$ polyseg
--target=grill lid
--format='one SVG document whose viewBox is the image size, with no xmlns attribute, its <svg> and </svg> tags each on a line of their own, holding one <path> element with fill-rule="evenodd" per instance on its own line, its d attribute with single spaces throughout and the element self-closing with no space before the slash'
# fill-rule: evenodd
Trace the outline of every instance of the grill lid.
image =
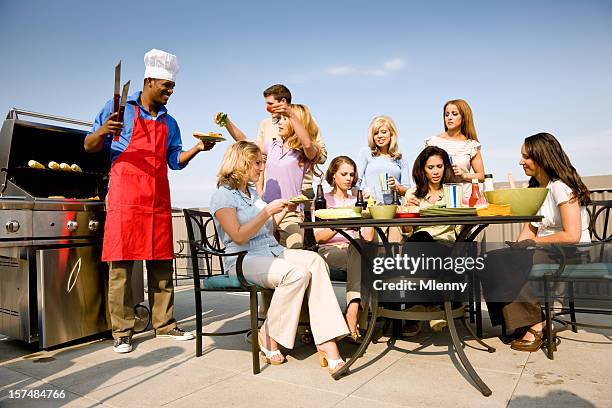
<svg viewBox="0 0 612 408">
<path fill-rule="evenodd" d="M 79 129 L 21 120 L 18 115 L 32 116 L 51 121 L 90 126 L 87 122 L 43 114 L 12 109 L 7 116 L 0 131 L 0 194 L 22 196 L 30 198 L 88 199 L 97 198 L 102 201 L 106 193 L 110 163 L 108 152 L 86 153 L 83 144 L 87 131 Z M 46 166 L 52 161 L 59 163 L 76 164 L 84 171 L 80 172 L 32 168 L 27 165 L 30 160 L 34 160 Z"/>
</svg>

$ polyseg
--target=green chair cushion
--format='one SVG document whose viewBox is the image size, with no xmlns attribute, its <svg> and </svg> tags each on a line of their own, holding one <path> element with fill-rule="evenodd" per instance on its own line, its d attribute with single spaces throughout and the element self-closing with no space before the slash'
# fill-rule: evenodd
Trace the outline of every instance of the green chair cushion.
<svg viewBox="0 0 612 408">
<path fill-rule="evenodd" d="M 577 279 L 612 279 L 612 264 L 608 263 L 592 263 L 588 264 L 574 264 L 566 265 L 559 278 L 568 279 L 574 278 Z M 554 273 L 558 270 L 558 265 L 552 264 L 534 264 L 530 273 L 530 278 L 542 278 L 545 273 Z"/>
<path fill-rule="evenodd" d="M 237 277 L 233 276 L 225 275 L 218 275 L 205 278 L 203 284 L 203 289 L 237 289 L 242 287 Z"/>
</svg>

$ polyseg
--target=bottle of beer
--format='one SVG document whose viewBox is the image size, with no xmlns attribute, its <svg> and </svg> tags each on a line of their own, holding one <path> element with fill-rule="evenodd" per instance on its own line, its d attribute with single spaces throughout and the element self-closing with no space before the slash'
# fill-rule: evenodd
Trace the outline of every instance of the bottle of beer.
<svg viewBox="0 0 612 408">
<path fill-rule="evenodd" d="M 326 200 L 324 196 L 322 184 L 317 185 L 317 193 L 314 202 L 315 210 L 324 209 L 326 208 Z"/>
<path fill-rule="evenodd" d="M 400 195 L 397 190 L 393 190 L 393 195 L 392 204 L 397 205 L 401 205 Z"/>
<path fill-rule="evenodd" d="M 355 203 L 356 208 L 357 207 L 361 207 L 365 210 L 367 208 L 367 204 L 364 200 L 363 197 L 362 190 L 357 190 L 357 199 Z"/>
</svg>

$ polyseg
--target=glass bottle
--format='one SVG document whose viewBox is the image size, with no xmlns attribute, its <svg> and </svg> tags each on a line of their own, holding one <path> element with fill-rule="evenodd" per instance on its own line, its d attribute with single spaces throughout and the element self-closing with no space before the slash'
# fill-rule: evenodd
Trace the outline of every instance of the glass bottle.
<svg viewBox="0 0 612 408">
<path fill-rule="evenodd" d="M 317 192 L 316 197 L 314 201 L 315 210 L 323 209 L 327 208 L 326 205 L 326 200 L 324 196 L 322 184 L 317 185 Z"/>
<path fill-rule="evenodd" d="M 484 179 L 484 189 L 483 187 L 484 192 L 490 191 L 494 191 L 493 176 L 492 174 L 485 174 Z"/>
<path fill-rule="evenodd" d="M 469 199 L 469 207 L 473 208 L 483 206 L 487 204 L 482 193 L 480 191 L 478 179 L 472 179 L 471 184 L 472 190 L 471 195 Z"/>
<path fill-rule="evenodd" d="M 400 195 L 397 190 L 393 190 L 393 195 L 392 204 L 397 205 L 401 205 L 400 196 Z"/>
<path fill-rule="evenodd" d="M 356 207 L 361 207 L 365 210 L 367 207 L 367 205 L 363 198 L 363 195 L 362 190 L 357 190 L 357 198 L 355 204 Z"/>
</svg>

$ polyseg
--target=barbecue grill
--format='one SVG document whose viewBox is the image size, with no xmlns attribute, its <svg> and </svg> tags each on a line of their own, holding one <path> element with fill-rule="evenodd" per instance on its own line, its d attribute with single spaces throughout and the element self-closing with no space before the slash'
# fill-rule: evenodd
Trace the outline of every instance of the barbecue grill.
<svg viewBox="0 0 612 408">
<path fill-rule="evenodd" d="M 82 144 L 88 131 L 73 127 L 58 126 L 57 122 L 89 128 L 92 124 L 82 121 L 15 109 L 11 109 L 0 131 L 0 334 L 30 342 L 39 341 L 40 347 L 44 348 L 109 330 L 106 302 L 108 268 L 100 260 L 105 212 L 104 201 L 110 164 L 108 152 L 86 153 Z M 27 164 L 33 159 L 45 166 L 50 162 L 77 164 L 82 172 L 32 168 Z M 143 300 L 143 279 L 141 270 L 133 275 L 133 289 L 136 303 Z M 45 123 L 22 120 L 23 116 L 43 119 Z"/>
</svg>

